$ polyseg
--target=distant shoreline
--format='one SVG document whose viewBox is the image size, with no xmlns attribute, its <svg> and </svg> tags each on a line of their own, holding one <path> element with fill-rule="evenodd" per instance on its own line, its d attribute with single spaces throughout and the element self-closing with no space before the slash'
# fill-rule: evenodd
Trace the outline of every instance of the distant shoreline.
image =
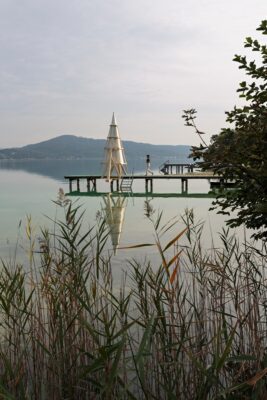
<svg viewBox="0 0 267 400">
<path fill-rule="evenodd" d="M 83 138 L 69 135 L 63 135 L 50 140 L 17 148 L 0 149 L 0 162 L 16 161 L 53 160 L 71 161 L 86 160 L 103 160 L 106 140 L 101 139 Z M 143 160 L 148 153 L 152 159 L 166 158 L 165 160 L 178 158 L 182 161 L 190 155 L 191 146 L 187 145 L 158 145 L 129 141 L 123 141 L 123 145 L 127 159 L 133 158 Z"/>
</svg>

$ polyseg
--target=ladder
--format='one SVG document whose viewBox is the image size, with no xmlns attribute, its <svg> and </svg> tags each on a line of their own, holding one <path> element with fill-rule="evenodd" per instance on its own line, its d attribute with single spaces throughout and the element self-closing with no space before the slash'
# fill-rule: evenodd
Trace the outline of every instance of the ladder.
<svg viewBox="0 0 267 400">
<path fill-rule="evenodd" d="M 159 172 L 165 174 L 163 175 L 167 175 L 169 172 L 168 166 L 169 162 L 169 160 L 165 161 L 161 166 L 160 164 L 159 171 Z"/>
<path fill-rule="evenodd" d="M 132 192 L 133 177 L 122 177 L 120 187 L 120 191 L 123 192 Z"/>
</svg>

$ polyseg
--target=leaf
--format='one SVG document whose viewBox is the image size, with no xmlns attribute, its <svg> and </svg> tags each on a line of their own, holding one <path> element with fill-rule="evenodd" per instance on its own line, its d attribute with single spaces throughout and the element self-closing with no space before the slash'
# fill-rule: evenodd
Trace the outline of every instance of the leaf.
<svg viewBox="0 0 267 400">
<path fill-rule="evenodd" d="M 169 262 L 168 261 L 167 268 L 168 268 L 178 259 L 183 250 L 181 250 L 176 254 L 175 255 Z"/>
<path fill-rule="evenodd" d="M 165 251 L 177 241 L 188 229 L 188 227 L 185 228 L 173 239 L 166 245 L 163 251 L 163 252 Z"/>
<path fill-rule="evenodd" d="M 267 375 L 267 368 L 262 369 L 264 370 L 258 372 L 255 376 L 244 382 L 235 386 L 228 388 L 223 392 L 221 394 L 225 399 L 225 395 L 228 393 L 230 393 L 236 391 L 240 391 L 244 389 L 248 386 L 255 386 L 260 379 Z"/>
<path fill-rule="evenodd" d="M 257 358 L 255 356 L 243 354 L 244 355 L 239 355 L 231 357 L 230 356 L 227 360 L 227 362 L 235 362 L 237 363 L 247 361 L 257 361 Z"/>
<path fill-rule="evenodd" d="M 114 382 L 115 379 L 118 374 L 119 370 L 119 364 L 124 347 L 125 346 L 126 338 L 124 335 L 122 339 L 116 346 L 117 350 L 114 359 L 113 364 L 112 364 L 108 374 L 108 378 L 107 383 L 105 386 L 104 392 L 110 394 L 113 386 Z"/>
<path fill-rule="evenodd" d="M 178 271 L 179 264 L 177 263 L 174 269 L 170 278 L 170 282 L 172 285 L 174 281 L 177 274 L 177 269 Z"/>
<path fill-rule="evenodd" d="M 163 266 L 165 269 L 169 277 L 169 271 L 167 266 L 167 262 L 163 251 L 161 245 L 159 241 L 157 239 L 156 244 L 162 259 Z"/>
<path fill-rule="evenodd" d="M 119 247 L 117 248 L 121 250 L 127 249 L 131 249 L 145 247 L 151 246 L 155 246 L 155 244 L 150 243 L 147 243 L 143 244 L 138 244 L 129 246 Z"/>
<path fill-rule="evenodd" d="M 218 359 L 216 367 L 217 372 L 219 372 L 224 365 L 226 359 L 228 355 L 231 350 L 231 348 L 235 333 L 236 333 L 236 329 L 238 322 L 239 321 L 237 321 L 230 335 L 223 352 L 220 358 Z"/>
<path fill-rule="evenodd" d="M 145 367 L 144 363 L 144 359 L 148 354 L 150 347 L 150 342 L 153 331 L 155 319 L 153 315 L 149 320 L 148 322 L 141 341 L 136 357 L 136 364 L 138 365 L 139 369 L 141 382 L 144 382 Z"/>
<path fill-rule="evenodd" d="M 247 385 L 251 386 L 255 386 L 259 380 L 261 380 L 266 374 L 267 376 L 267 368 L 262 369 L 264 370 L 258 372 L 253 378 L 251 378 L 245 382 Z"/>
</svg>

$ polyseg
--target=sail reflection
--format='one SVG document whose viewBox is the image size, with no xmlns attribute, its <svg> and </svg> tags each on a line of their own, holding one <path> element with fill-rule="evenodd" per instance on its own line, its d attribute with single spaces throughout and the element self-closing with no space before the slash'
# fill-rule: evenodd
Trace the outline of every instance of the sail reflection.
<svg viewBox="0 0 267 400">
<path fill-rule="evenodd" d="M 124 219 L 125 211 L 127 204 L 127 198 L 120 196 L 115 197 L 110 193 L 103 197 L 104 205 L 104 216 L 107 224 L 109 228 L 111 240 L 113 248 L 114 254 L 116 254 L 117 249 L 119 245 Z"/>
</svg>

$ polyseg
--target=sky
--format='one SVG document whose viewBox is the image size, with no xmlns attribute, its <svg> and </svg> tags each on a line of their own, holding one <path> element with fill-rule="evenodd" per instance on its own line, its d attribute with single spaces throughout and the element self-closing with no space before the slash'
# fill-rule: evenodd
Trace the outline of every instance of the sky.
<svg viewBox="0 0 267 400">
<path fill-rule="evenodd" d="M 239 102 L 236 90 L 240 81 L 244 80 L 244 74 L 232 60 L 235 54 L 246 54 L 243 45 L 246 36 L 260 37 L 256 30 L 262 20 L 267 18 L 267 0 L 84 0 L 0 0 L 0 148 L 21 146 L 42 141 L 64 134 L 73 134 L 77 136 L 106 139 L 113 111 L 116 116 L 122 140 L 128 140 L 158 144 L 198 144 L 199 140 L 190 128 L 185 127 L 181 117 L 183 109 L 194 108 L 198 110 L 198 126 L 208 136 L 219 133 L 220 129 L 226 126 L 225 111 L 230 110 Z"/>
</svg>

